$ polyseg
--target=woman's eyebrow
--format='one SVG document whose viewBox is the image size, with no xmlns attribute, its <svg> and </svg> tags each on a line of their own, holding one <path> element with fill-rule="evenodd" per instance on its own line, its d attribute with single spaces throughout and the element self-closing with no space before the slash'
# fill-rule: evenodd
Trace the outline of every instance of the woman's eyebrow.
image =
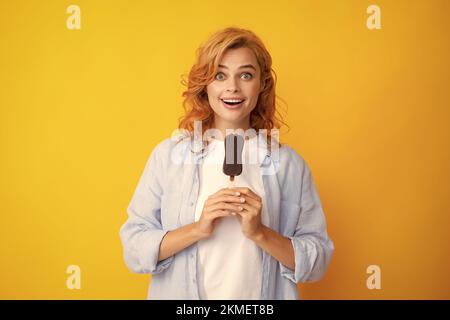
<svg viewBox="0 0 450 320">
<path fill-rule="evenodd" d="M 247 65 L 243 65 L 238 68 L 238 69 L 251 68 L 255 70 L 256 72 L 256 68 L 251 64 L 245 64 Z M 218 67 L 223 67 L 221 68 L 230 69 L 227 66 L 219 64 Z"/>
</svg>

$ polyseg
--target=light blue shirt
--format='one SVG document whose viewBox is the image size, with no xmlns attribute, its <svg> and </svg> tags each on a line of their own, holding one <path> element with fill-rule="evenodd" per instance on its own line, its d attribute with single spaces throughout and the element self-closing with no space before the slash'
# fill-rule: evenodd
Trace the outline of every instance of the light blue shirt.
<svg viewBox="0 0 450 320">
<path fill-rule="evenodd" d="M 197 279 L 197 243 L 158 263 L 160 242 L 168 231 L 195 222 L 195 207 L 199 190 L 199 163 L 207 152 L 207 148 L 198 152 L 192 152 L 196 148 L 188 138 L 176 143 L 179 136 L 174 136 L 163 141 L 156 146 L 150 155 L 127 210 L 129 218 L 119 230 L 123 246 L 125 263 L 134 273 L 150 273 L 152 276 L 147 299 L 181 299 L 194 300 L 199 299 Z M 298 299 L 297 283 L 317 281 L 322 278 L 326 271 L 334 250 L 334 246 L 326 231 L 326 222 L 320 199 L 310 170 L 304 159 L 289 146 L 283 145 L 275 152 L 270 152 L 265 143 L 258 144 L 260 170 L 266 197 L 262 200 L 269 217 L 267 226 L 291 240 L 295 254 L 295 270 L 291 270 L 264 251 L 262 259 L 262 276 L 261 299 Z M 264 142 L 265 138 L 259 138 L 259 142 Z"/>
</svg>

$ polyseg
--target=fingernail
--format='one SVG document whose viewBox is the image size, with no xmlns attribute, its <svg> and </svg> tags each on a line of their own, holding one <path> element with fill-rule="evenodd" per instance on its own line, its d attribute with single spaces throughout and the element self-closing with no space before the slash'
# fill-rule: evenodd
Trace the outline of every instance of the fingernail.
<svg viewBox="0 0 450 320">
<path fill-rule="evenodd" d="M 240 200 L 241 202 L 245 202 L 245 198 L 240 198 Z"/>
<path fill-rule="evenodd" d="M 235 195 L 238 196 L 240 195 L 240 192 L 236 192 Z"/>
<path fill-rule="evenodd" d="M 236 214 L 235 212 L 231 212 L 231 213 L 234 217 Z"/>
<path fill-rule="evenodd" d="M 243 210 L 243 208 L 239 206 L 238 209 L 239 210 Z"/>
</svg>

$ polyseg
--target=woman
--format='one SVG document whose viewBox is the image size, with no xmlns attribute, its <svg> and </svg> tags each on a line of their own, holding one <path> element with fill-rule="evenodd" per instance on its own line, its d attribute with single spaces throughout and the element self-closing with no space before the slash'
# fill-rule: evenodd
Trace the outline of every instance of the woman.
<svg viewBox="0 0 450 320">
<path fill-rule="evenodd" d="M 149 158 L 128 209 L 128 219 L 120 231 L 126 264 L 134 273 L 152 273 L 148 299 L 298 299 L 297 283 L 319 280 L 325 273 L 334 249 L 333 244 L 326 231 L 326 223 L 318 193 L 310 170 L 304 159 L 288 146 L 279 144 L 275 138 L 280 121 L 275 117 L 275 79 L 271 57 L 261 40 L 252 31 L 236 28 L 228 28 L 218 32 L 199 48 L 196 62 L 190 71 L 184 96 L 186 113 L 179 126 L 181 132 L 157 145 Z M 225 155 L 225 136 L 231 132 L 243 137 L 242 162 L 242 173 L 234 177 L 233 186 L 222 169 Z"/>
</svg>

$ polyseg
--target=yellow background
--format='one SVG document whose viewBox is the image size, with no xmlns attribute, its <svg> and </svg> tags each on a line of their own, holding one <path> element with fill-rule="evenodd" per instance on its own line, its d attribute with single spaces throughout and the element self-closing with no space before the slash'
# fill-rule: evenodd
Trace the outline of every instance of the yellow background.
<svg viewBox="0 0 450 320">
<path fill-rule="evenodd" d="M 299 152 L 309 163 L 316 181 L 328 222 L 328 230 L 337 247 L 329 271 L 321 282 L 300 286 L 302 298 L 345 299 L 450 298 L 449 171 L 450 68 L 449 25 L 450 1 L 205 1 L 2 1 L 0 5 L 0 111 L 1 153 L 0 298 L 53 299 L 145 299 L 150 276 L 131 274 L 123 263 L 119 231 L 126 218 L 126 209 L 151 150 L 159 141 L 170 136 L 182 114 L 180 76 L 188 72 L 193 62 L 196 48 L 214 31 L 232 25 L 252 29 L 263 39 L 272 55 L 279 79 L 277 92 L 288 104 L 282 110 L 291 131 L 282 130 L 281 138 Z M 371 4 L 380 5 L 382 30 L 371 30 L 366 27 L 367 7 Z M 381 267 L 381 290 L 368 290 L 366 268 L 373 263 Z M 66 9 L 72 3 L 81 7 L 81 30 L 68 30 Z M 73 264 L 81 267 L 81 290 L 68 290 L 66 268 Z"/>
</svg>

